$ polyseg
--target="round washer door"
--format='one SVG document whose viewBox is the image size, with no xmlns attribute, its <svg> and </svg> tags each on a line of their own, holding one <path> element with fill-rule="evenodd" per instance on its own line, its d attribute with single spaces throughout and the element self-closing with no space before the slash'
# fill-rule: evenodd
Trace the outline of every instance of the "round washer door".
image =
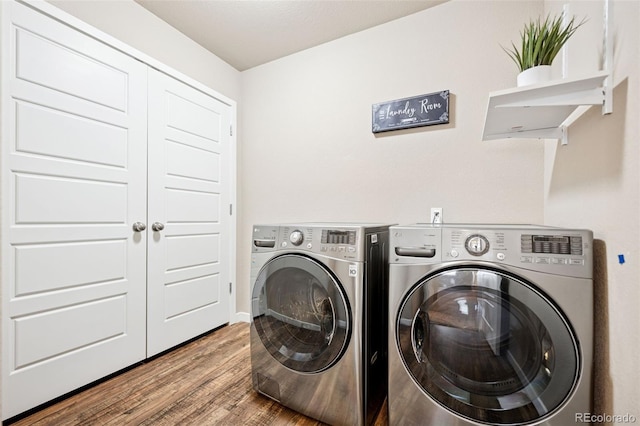
<svg viewBox="0 0 640 426">
<path fill-rule="evenodd" d="M 350 337 L 350 312 L 345 294 L 337 279 L 322 263 L 306 256 L 294 254 L 287 254 L 272 259 L 260 270 L 253 288 L 253 321 L 257 332 L 262 342 L 270 354 L 283 365 L 293 370 L 306 373 L 315 373 L 325 370 L 335 364 L 345 351 Z"/>
<path fill-rule="evenodd" d="M 576 387 L 581 369 L 581 360 L 577 340 L 568 322 L 562 313 L 546 296 L 524 280 L 503 271 L 474 267 L 459 267 L 438 272 L 424 278 L 408 294 L 401 305 L 397 321 L 397 344 L 406 367 L 414 380 L 435 402 L 457 415 L 479 423 L 513 425 L 530 424 L 552 415 L 569 399 Z"/>
</svg>

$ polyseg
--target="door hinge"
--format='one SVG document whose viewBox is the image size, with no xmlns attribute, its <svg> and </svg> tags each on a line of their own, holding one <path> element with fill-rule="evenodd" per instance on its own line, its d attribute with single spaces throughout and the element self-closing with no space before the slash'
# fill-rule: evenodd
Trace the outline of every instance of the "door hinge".
<svg viewBox="0 0 640 426">
<path fill-rule="evenodd" d="M 229 212 L 230 216 L 233 215 L 233 206 L 231 203 L 229 207 Z"/>
<path fill-rule="evenodd" d="M 230 136 L 233 136 L 233 127 L 234 126 L 230 125 Z"/>
<path fill-rule="evenodd" d="M 232 294 L 232 282 L 230 282 L 229 285 L 229 294 Z"/>
</svg>

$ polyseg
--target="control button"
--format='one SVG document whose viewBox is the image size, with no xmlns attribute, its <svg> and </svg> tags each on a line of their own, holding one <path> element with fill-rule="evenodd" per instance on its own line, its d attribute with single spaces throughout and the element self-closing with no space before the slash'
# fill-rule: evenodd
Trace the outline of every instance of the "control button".
<svg viewBox="0 0 640 426">
<path fill-rule="evenodd" d="M 584 260 L 582 259 L 570 259 L 569 262 L 570 265 L 584 265 Z"/>
<path fill-rule="evenodd" d="M 281 243 L 281 247 L 287 247 L 287 245 L 288 245 L 286 241 L 284 241 Z"/>
<path fill-rule="evenodd" d="M 355 253 L 356 249 L 355 247 L 348 247 L 348 252 L 351 253 Z"/>
<path fill-rule="evenodd" d="M 321 246 L 321 252 L 326 252 L 327 250 L 327 246 Z"/>
<path fill-rule="evenodd" d="M 522 256 L 521 258 L 521 262 L 524 263 L 533 263 L 533 257 L 529 256 Z"/>
<path fill-rule="evenodd" d="M 479 256 L 483 255 L 488 252 L 489 248 L 489 242 L 486 237 L 478 234 L 475 234 L 468 237 L 465 242 L 465 246 L 467 250 L 470 254 L 475 256 Z"/>
<path fill-rule="evenodd" d="M 499 252 L 496 256 L 498 260 L 502 261 L 505 260 L 506 256 L 505 253 Z"/>
<path fill-rule="evenodd" d="M 459 256 L 459 252 L 455 249 L 452 249 L 450 253 L 451 257 L 456 258 Z"/>
<path fill-rule="evenodd" d="M 289 239 L 292 244 L 296 246 L 298 246 L 303 243 L 304 237 L 304 236 L 302 232 L 298 230 L 295 230 L 290 234 Z"/>
<path fill-rule="evenodd" d="M 340 246 L 339 248 L 338 246 L 338 252 L 342 252 L 341 253 L 345 252 L 345 248 L 344 246 Z"/>
<path fill-rule="evenodd" d="M 312 243 L 308 243 L 307 246 L 308 249 L 312 249 L 313 245 L 312 247 Z"/>
<path fill-rule="evenodd" d="M 550 264 L 550 259 L 547 257 L 539 257 L 537 258 L 536 259 L 536 263 L 539 264 Z"/>
<path fill-rule="evenodd" d="M 552 264 L 561 265 L 566 265 L 567 263 L 567 259 L 561 258 L 551 258 L 551 262 Z"/>
</svg>

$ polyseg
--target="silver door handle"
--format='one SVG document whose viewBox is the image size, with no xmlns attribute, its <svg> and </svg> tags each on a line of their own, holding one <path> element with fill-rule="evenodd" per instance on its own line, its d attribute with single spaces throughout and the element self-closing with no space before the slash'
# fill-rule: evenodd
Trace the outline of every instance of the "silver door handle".
<svg viewBox="0 0 640 426">
<path fill-rule="evenodd" d="M 154 222 L 152 225 L 152 230 L 158 232 L 163 230 L 164 228 L 164 224 L 159 222 Z"/>
<path fill-rule="evenodd" d="M 133 230 L 136 232 L 141 232 L 145 230 L 146 230 L 146 226 L 144 223 L 140 222 L 135 222 L 133 225 Z"/>
<path fill-rule="evenodd" d="M 433 258 L 436 254 L 436 249 L 432 249 L 420 247 L 395 247 L 395 253 L 399 256 L 420 257 Z"/>
</svg>

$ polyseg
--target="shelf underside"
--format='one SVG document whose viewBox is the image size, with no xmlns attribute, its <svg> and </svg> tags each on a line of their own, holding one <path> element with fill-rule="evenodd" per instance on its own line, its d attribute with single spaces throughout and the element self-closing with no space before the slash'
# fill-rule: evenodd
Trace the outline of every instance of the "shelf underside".
<svg viewBox="0 0 640 426">
<path fill-rule="evenodd" d="M 546 83 L 501 91 L 490 94 L 489 102 L 483 135 L 483 140 L 489 140 L 511 138 L 530 138 L 557 139 L 562 137 L 562 126 L 569 116 L 581 105 L 602 105 L 604 97 L 603 92 L 603 83 L 607 75 L 604 71 L 587 78 L 569 80 L 558 80 Z"/>
</svg>

